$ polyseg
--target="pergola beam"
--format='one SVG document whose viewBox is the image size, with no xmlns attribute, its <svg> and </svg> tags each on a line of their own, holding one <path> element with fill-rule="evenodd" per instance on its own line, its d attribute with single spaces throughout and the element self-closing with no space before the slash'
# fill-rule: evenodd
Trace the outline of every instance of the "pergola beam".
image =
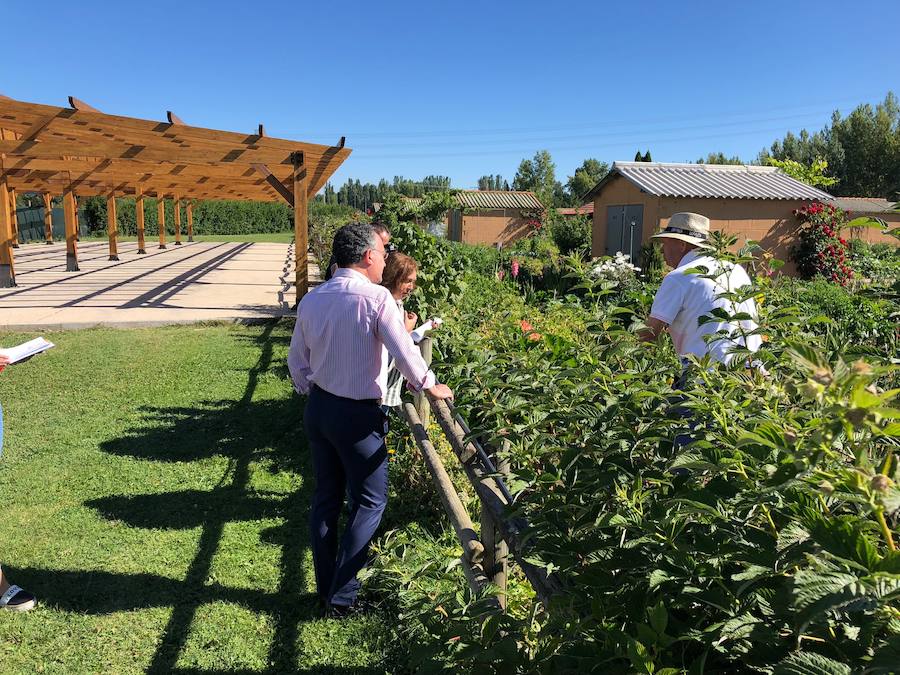
<svg viewBox="0 0 900 675">
<path fill-rule="evenodd" d="M 276 176 L 275 177 L 265 164 L 253 164 L 252 166 L 259 174 L 263 176 L 268 185 L 275 189 L 280 196 L 292 207 L 294 206 L 294 195 L 293 190 L 289 190 Z"/>
<path fill-rule="evenodd" d="M 78 99 L 73 96 L 69 96 L 68 99 L 71 108 L 77 111 L 81 111 L 90 112 L 100 113 L 101 111 Z"/>
</svg>

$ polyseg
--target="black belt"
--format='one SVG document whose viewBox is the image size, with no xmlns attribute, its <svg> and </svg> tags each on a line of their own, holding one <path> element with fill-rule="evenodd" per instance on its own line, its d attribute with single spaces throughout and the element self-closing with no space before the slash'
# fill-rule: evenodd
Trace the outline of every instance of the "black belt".
<svg viewBox="0 0 900 675">
<path fill-rule="evenodd" d="M 382 399 L 378 398 L 370 399 L 355 399 L 339 396 L 325 390 L 315 383 L 311 383 L 310 393 L 317 391 L 330 397 L 341 400 L 355 403 L 359 403 L 380 406 Z"/>
</svg>

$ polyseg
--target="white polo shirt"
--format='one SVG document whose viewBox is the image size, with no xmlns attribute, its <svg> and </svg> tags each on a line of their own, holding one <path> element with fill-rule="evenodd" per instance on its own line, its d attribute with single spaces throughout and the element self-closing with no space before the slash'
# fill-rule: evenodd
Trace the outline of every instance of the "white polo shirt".
<svg viewBox="0 0 900 675">
<path fill-rule="evenodd" d="M 727 321 L 716 319 L 700 325 L 699 319 L 719 307 L 731 315 L 746 313 L 755 319 L 758 315 L 755 301 L 750 299 L 738 304 L 719 295 L 748 285 L 752 282 L 743 267 L 713 258 L 701 249 L 694 249 L 686 254 L 675 269 L 666 275 L 654 299 L 650 316 L 668 324 L 675 349 L 680 356 L 693 354 L 701 358 L 708 353 L 714 359 L 728 365 L 735 355 L 728 353 L 736 347 L 746 346 L 750 351 L 756 352 L 762 343 L 759 335 L 748 336 L 746 344 L 737 324 L 746 332 L 754 331 L 758 327 L 754 320 Z M 690 268 L 705 267 L 709 274 L 719 272 L 715 279 L 704 278 L 705 273 L 686 273 Z M 729 337 L 722 337 L 708 343 L 703 337 L 726 330 Z"/>
</svg>

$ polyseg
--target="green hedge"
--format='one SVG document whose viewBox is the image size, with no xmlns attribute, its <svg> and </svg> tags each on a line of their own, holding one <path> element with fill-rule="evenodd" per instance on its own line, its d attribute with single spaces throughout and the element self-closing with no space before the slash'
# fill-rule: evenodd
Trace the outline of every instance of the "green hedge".
<svg viewBox="0 0 900 675">
<path fill-rule="evenodd" d="M 232 235 L 291 231 L 293 227 L 293 211 L 287 204 L 278 202 L 216 201 L 202 201 L 196 203 L 193 210 L 194 234 L 225 234 Z M 105 232 L 107 227 L 106 199 L 102 197 L 89 197 L 82 201 L 89 232 Z M 137 231 L 134 198 L 117 198 L 118 231 L 124 235 L 135 235 Z M 349 222 L 356 213 L 353 209 L 343 206 L 323 204 L 313 201 L 309 203 L 310 218 L 344 218 Z M 149 236 L 158 234 L 157 199 L 148 197 L 144 199 L 145 223 L 145 233 Z M 166 231 L 174 236 L 174 202 L 166 199 L 165 210 Z M 181 225 L 183 234 L 187 229 L 186 203 L 181 203 Z"/>
</svg>

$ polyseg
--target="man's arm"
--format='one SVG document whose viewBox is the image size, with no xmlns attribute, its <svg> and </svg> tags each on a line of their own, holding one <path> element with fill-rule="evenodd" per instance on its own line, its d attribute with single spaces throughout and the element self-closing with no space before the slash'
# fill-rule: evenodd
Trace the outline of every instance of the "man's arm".
<svg viewBox="0 0 900 675">
<path fill-rule="evenodd" d="M 298 314 L 288 354 L 288 367 L 295 389 L 298 393 L 308 394 L 311 384 L 309 377 L 311 371 L 309 360 L 309 349 L 305 341 L 302 328 L 302 323 L 299 317 L 299 307 Z"/>
<path fill-rule="evenodd" d="M 394 358 L 394 365 L 406 379 L 411 389 L 416 392 L 426 390 L 437 398 L 452 398 L 453 394 L 449 387 L 437 383 L 434 373 L 429 370 L 410 335 L 405 329 L 399 308 L 390 299 L 383 304 L 378 313 L 378 333 L 389 354 Z"/>
<path fill-rule="evenodd" d="M 646 326 L 638 332 L 639 339 L 645 342 L 655 342 L 663 332 L 667 331 L 668 324 L 660 319 L 653 317 L 649 317 L 646 322 Z"/>
</svg>

